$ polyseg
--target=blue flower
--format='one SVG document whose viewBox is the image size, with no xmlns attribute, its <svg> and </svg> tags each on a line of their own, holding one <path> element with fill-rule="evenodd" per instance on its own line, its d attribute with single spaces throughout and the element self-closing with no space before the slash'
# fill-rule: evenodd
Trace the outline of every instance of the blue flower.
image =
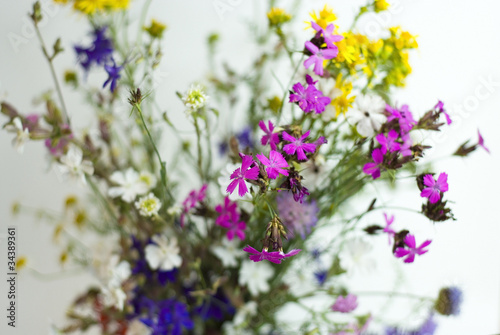
<svg viewBox="0 0 500 335">
<path fill-rule="evenodd" d="M 323 286 L 326 281 L 328 277 L 328 271 L 326 270 L 321 270 L 314 272 L 314 275 L 317 281 L 320 286 Z"/>
<path fill-rule="evenodd" d="M 385 335 L 433 335 L 437 329 L 437 325 L 435 321 L 434 320 L 433 314 L 431 313 L 424 323 L 418 328 L 419 329 L 409 331 L 401 329 L 394 327 L 390 327 L 386 328 L 385 333 Z"/>
<path fill-rule="evenodd" d="M 100 28 L 95 28 L 92 34 L 93 34 L 94 38 L 91 46 L 87 47 L 79 46 L 75 46 L 74 48 L 77 54 L 80 63 L 87 72 L 93 64 L 97 65 L 101 65 L 105 64 L 110 58 L 113 51 L 112 41 L 105 36 L 106 31 L 107 27 L 102 27 Z"/>
<path fill-rule="evenodd" d="M 441 289 L 437 300 L 435 304 L 435 310 L 439 313 L 448 316 L 453 315 L 457 316 L 460 312 L 461 303 L 463 299 L 463 294 L 461 289 L 457 287 L 453 286 L 454 287 L 449 287 Z"/>
<path fill-rule="evenodd" d="M 194 325 L 193 321 L 191 319 L 186 305 L 174 299 L 169 299 L 158 302 L 159 313 L 155 316 L 151 316 L 147 318 L 143 318 L 139 319 L 147 326 L 150 327 L 152 332 L 151 335 L 182 335 L 184 329 L 189 330 L 193 329 Z"/>
<path fill-rule="evenodd" d="M 253 144 L 251 128 L 247 126 L 240 133 L 236 134 L 236 139 L 237 137 L 241 149 L 250 148 L 251 150 L 254 146 Z"/>
<path fill-rule="evenodd" d="M 214 319 L 221 321 L 225 318 L 225 315 L 230 316 L 235 315 L 235 308 L 231 304 L 229 300 L 221 289 L 219 287 L 215 295 L 206 297 L 201 305 L 196 308 L 196 313 L 200 315 L 203 320 Z"/>
<path fill-rule="evenodd" d="M 108 74 L 108 78 L 103 85 L 103 89 L 107 84 L 111 82 L 110 89 L 111 92 L 113 93 L 115 90 L 117 82 L 117 80 L 121 77 L 120 72 L 123 68 L 123 66 L 117 66 L 115 61 L 112 57 L 111 59 L 114 65 L 105 65 L 104 67 L 106 71 Z"/>
</svg>

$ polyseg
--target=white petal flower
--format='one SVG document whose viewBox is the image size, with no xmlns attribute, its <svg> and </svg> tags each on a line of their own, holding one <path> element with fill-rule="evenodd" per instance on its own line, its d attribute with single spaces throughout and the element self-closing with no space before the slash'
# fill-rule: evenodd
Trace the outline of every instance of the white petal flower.
<svg viewBox="0 0 500 335">
<path fill-rule="evenodd" d="M 372 136 L 379 130 L 381 126 L 386 120 L 385 114 L 383 114 L 386 104 L 382 98 L 376 95 L 358 95 L 355 101 L 355 106 L 352 111 L 349 112 L 348 117 L 349 122 L 357 125 L 357 130 L 359 134 L 365 137 Z"/>
<path fill-rule="evenodd" d="M 239 308 L 233 319 L 234 326 L 235 325 L 240 325 L 244 323 L 248 318 L 256 315 L 257 313 L 257 303 L 254 301 L 250 301 L 247 303 Z"/>
<path fill-rule="evenodd" d="M 108 275 L 108 287 L 120 287 L 122 283 L 130 277 L 131 271 L 130 264 L 125 261 L 121 261 L 117 266 L 116 264 L 119 260 L 119 255 L 113 255 L 110 261 L 110 265 Z"/>
<path fill-rule="evenodd" d="M 59 170 L 62 174 L 70 174 L 78 178 L 85 184 L 86 182 L 85 178 L 85 174 L 89 175 L 93 174 L 94 170 L 93 166 L 91 162 L 83 159 L 83 153 L 81 149 L 76 145 L 70 144 L 66 155 L 62 156 L 60 160 L 62 164 L 58 164 Z"/>
<path fill-rule="evenodd" d="M 150 244 L 146 246 L 145 251 L 145 256 L 148 263 L 151 268 L 155 270 L 159 268 L 163 271 L 169 271 L 181 265 L 182 259 L 179 254 L 179 249 L 176 238 L 171 238 L 170 241 L 164 236 L 156 235 L 152 237 L 152 241 L 156 244 Z"/>
<path fill-rule="evenodd" d="M 126 335 L 150 335 L 152 330 L 148 327 L 142 322 L 136 319 L 131 322 L 130 322 L 128 327 L 127 330 Z"/>
<path fill-rule="evenodd" d="M 374 270 L 376 265 L 375 260 L 367 256 L 372 252 L 372 245 L 367 242 L 361 238 L 353 238 L 353 239 L 346 241 L 339 255 L 341 263 L 341 267 L 347 271 L 347 273 L 351 273 L 356 271 L 365 272 L 369 272 Z"/>
<path fill-rule="evenodd" d="M 252 335 L 256 333 L 251 331 L 246 328 L 236 326 L 233 322 L 225 322 L 222 326 L 223 334 L 228 335 Z"/>
<path fill-rule="evenodd" d="M 142 216 L 149 217 L 153 215 L 157 215 L 159 210 L 161 206 L 161 202 L 153 193 L 149 193 L 149 194 L 143 197 L 139 198 L 139 200 L 135 202 L 135 206 L 139 211 Z"/>
<path fill-rule="evenodd" d="M 192 113 L 205 106 L 209 98 L 206 94 L 203 87 L 198 84 L 196 85 L 192 85 L 187 93 L 183 95 L 182 99 L 185 105 L 189 109 L 185 111 L 188 115 Z"/>
<path fill-rule="evenodd" d="M 121 287 L 102 287 L 101 290 L 103 298 L 103 302 L 105 306 L 118 308 L 116 309 L 121 310 L 123 310 L 124 304 L 126 300 L 127 297 L 125 292 L 123 291 Z"/>
<path fill-rule="evenodd" d="M 237 238 L 230 241 L 226 239 L 223 239 L 222 246 L 212 246 L 211 250 L 222 262 L 224 267 L 234 267 L 238 265 L 237 259 L 241 257 L 245 254 L 240 246 L 239 247 L 240 242 Z"/>
<path fill-rule="evenodd" d="M 269 264 L 261 262 L 255 262 L 248 260 L 243 262 L 239 274 L 239 284 L 243 286 L 246 285 L 248 289 L 253 296 L 256 296 L 260 293 L 264 293 L 269 291 L 270 287 L 268 281 L 274 274 L 274 270 Z"/>
<path fill-rule="evenodd" d="M 108 191 L 108 195 L 114 198 L 120 196 L 122 200 L 129 203 L 133 201 L 139 195 L 145 194 L 149 189 L 148 185 L 141 180 L 139 175 L 136 171 L 129 167 L 125 172 L 117 171 L 110 176 L 110 180 L 119 186 L 115 187 L 111 187 Z"/>
<path fill-rule="evenodd" d="M 157 182 L 157 178 L 151 173 L 148 171 L 141 171 L 139 175 L 139 181 L 145 184 L 147 188 L 147 192 L 148 191 L 152 189 L 156 186 Z"/>
<path fill-rule="evenodd" d="M 28 127 L 23 129 L 23 125 L 21 119 L 17 117 L 13 119 L 12 124 L 5 126 L 5 129 L 9 132 L 14 133 L 17 135 L 13 138 L 12 143 L 13 147 L 18 151 L 18 153 L 22 154 L 24 150 L 24 144 L 30 139 Z"/>
</svg>

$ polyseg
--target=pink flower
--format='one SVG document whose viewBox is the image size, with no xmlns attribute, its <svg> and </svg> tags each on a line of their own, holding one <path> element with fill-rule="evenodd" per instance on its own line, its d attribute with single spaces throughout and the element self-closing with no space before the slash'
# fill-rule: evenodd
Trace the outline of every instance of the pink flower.
<svg viewBox="0 0 500 335">
<path fill-rule="evenodd" d="M 264 146 L 268 144 L 269 143 L 272 149 L 276 151 L 276 146 L 280 141 L 279 136 L 277 133 L 273 133 L 274 128 L 275 128 L 272 122 L 268 120 L 268 128 L 267 128 L 263 120 L 259 121 L 259 126 L 265 134 L 261 139 L 261 144 Z"/>
<path fill-rule="evenodd" d="M 394 238 L 395 232 L 390 226 L 393 224 L 394 220 L 394 215 L 393 215 L 389 217 L 388 216 L 385 212 L 384 215 L 386 223 L 385 229 L 384 227 L 383 232 L 388 233 L 388 238 L 389 246 L 392 242 L 392 241 L 393 236 Z"/>
<path fill-rule="evenodd" d="M 444 109 L 444 104 L 443 102 L 439 100 L 437 104 L 434 107 L 434 109 L 438 111 L 438 113 L 442 113 L 444 114 L 448 125 L 449 125 L 453 122 L 452 121 L 449 115 Z"/>
<path fill-rule="evenodd" d="M 311 131 L 308 131 L 298 139 L 288 134 L 287 132 L 283 131 L 282 135 L 283 139 L 291 143 L 284 146 L 283 149 L 288 155 L 294 155 L 296 151 L 298 160 L 307 160 L 305 152 L 313 153 L 316 149 L 316 145 L 312 143 L 304 143 L 304 141 L 309 135 Z"/>
<path fill-rule="evenodd" d="M 266 170 L 267 174 L 270 179 L 276 179 L 281 172 L 284 176 L 288 176 L 288 171 L 282 168 L 289 167 L 287 162 L 284 158 L 279 152 L 272 150 L 269 155 L 269 159 L 262 154 L 257 154 L 256 156 L 263 165 L 267 166 Z"/>
<path fill-rule="evenodd" d="M 391 152 L 399 151 L 400 149 L 400 144 L 396 142 L 399 136 L 397 132 L 393 129 L 388 132 L 387 138 L 384 134 L 379 134 L 376 136 L 376 140 L 380 143 L 382 152 L 385 155 L 388 149 Z"/>
<path fill-rule="evenodd" d="M 341 35 L 333 35 L 334 28 L 335 28 L 334 24 L 330 24 L 324 29 L 315 22 L 311 20 L 311 25 L 313 29 L 314 29 L 318 32 L 321 32 L 324 38 L 326 44 L 329 49 L 332 49 L 338 52 L 338 48 L 337 47 L 333 42 L 337 42 L 342 40 L 344 37 Z"/>
<path fill-rule="evenodd" d="M 363 172 L 372 176 L 373 180 L 379 178 L 381 173 L 380 168 L 380 166 L 383 162 L 383 154 L 381 148 L 377 148 L 373 150 L 372 154 L 372 158 L 374 162 L 366 163 L 363 168 Z"/>
<path fill-rule="evenodd" d="M 280 264 L 283 259 L 293 256 L 297 254 L 302 250 L 298 249 L 294 249 L 285 255 L 283 252 L 276 251 L 270 252 L 263 248 L 261 252 L 248 245 L 242 250 L 251 254 L 249 257 L 251 261 L 257 262 L 267 260 L 271 262 L 276 264 Z"/>
<path fill-rule="evenodd" d="M 405 237 L 404 241 L 408 249 L 400 247 L 396 249 L 395 254 L 396 258 L 406 257 L 404 261 L 406 263 L 411 263 L 415 260 L 415 255 L 422 255 L 429 251 L 424 249 L 426 247 L 433 241 L 427 240 L 421 244 L 417 249 L 414 235 L 409 234 Z"/>
<path fill-rule="evenodd" d="M 484 144 L 484 140 L 479 130 L 478 131 L 478 136 L 479 140 L 478 141 L 478 145 L 482 147 L 483 149 L 489 153 L 490 153 L 490 151 Z"/>
<path fill-rule="evenodd" d="M 244 221 L 240 221 L 240 214 L 237 209 L 237 203 L 230 201 L 229 197 L 226 196 L 223 205 L 217 205 L 215 208 L 216 212 L 221 213 L 216 219 L 215 223 L 220 226 L 228 229 L 226 236 L 228 240 L 232 240 L 236 236 L 241 240 L 245 240 L 245 234 L 246 224 Z"/>
<path fill-rule="evenodd" d="M 356 296 L 352 294 L 348 294 L 345 298 L 342 296 L 338 296 L 333 306 L 332 305 L 332 310 L 335 311 L 343 313 L 347 313 L 351 312 L 356 309 L 358 305 L 357 300 L 357 296 Z"/>
<path fill-rule="evenodd" d="M 424 183 L 427 187 L 423 189 L 421 193 L 421 197 L 425 197 L 429 198 L 430 203 L 433 204 L 439 201 L 441 197 L 441 193 L 448 191 L 447 174 L 442 172 L 439 176 L 436 182 L 431 174 L 425 175 L 423 179 Z"/>
<path fill-rule="evenodd" d="M 251 156 L 247 155 L 240 154 L 242 157 L 242 164 L 241 168 L 237 168 L 230 176 L 231 182 L 225 191 L 231 194 L 238 185 L 238 194 L 243 197 L 248 191 L 245 181 L 245 179 L 257 180 L 259 173 L 259 167 L 255 163 Z M 251 165 L 255 165 L 251 168 L 250 167 Z"/>
<path fill-rule="evenodd" d="M 403 144 L 401 145 L 400 146 L 400 152 L 403 157 L 410 156 L 414 155 L 413 154 L 413 152 L 411 149 L 412 144 L 413 146 L 413 142 L 410 137 L 409 133 L 404 133 L 406 134 L 402 134 L 401 139 L 403 140 Z"/>
<path fill-rule="evenodd" d="M 405 104 L 405 105 L 401 106 L 401 109 L 394 108 L 387 104 L 386 105 L 386 110 L 391 114 L 387 118 L 387 122 L 390 122 L 395 119 L 399 120 L 400 127 L 403 133 L 408 133 L 417 123 L 413 118 L 411 111 L 409 110 L 409 106 Z"/>
<path fill-rule="evenodd" d="M 305 42 L 305 46 L 312 54 L 308 59 L 304 61 L 304 65 L 306 69 L 310 67 L 314 63 L 314 71 L 317 75 L 322 76 L 324 71 L 323 70 L 323 61 L 328 59 L 332 59 L 336 57 L 338 53 L 338 49 L 320 49 L 311 42 Z"/>
<path fill-rule="evenodd" d="M 296 84 L 292 87 L 295 93 L 290 94 L 289 101 L 291 103 L 297 103 L 302 110 L 306 113 L 308 113 L 314 110 L 316 114 L 321 114 L 325 109 L 328 104 L 330 104 L 331 100 L 330 98 L 323 95 L 323 93 L 314 86 L 315 83 L 309 75 L 306 75 L 307 88 L 304 88 L 300 82 Z"/>
<path fill-rule="evenodd" d="M 208 186 L 207 184 L 204 184 L 200 189 L 199 191 L 193 190 L 189 193 L 188 197 L 184 200 L 182 204 L 183 206 L 182 212 L 180 217 L 180 221 L 181 227 L 183 227 L 185 223 L 185 216 L 189 213 L 190 209 L 194 208 L 195 207 L 197 203 L 202 202 L 206 197 L 206 190 Z"/>
</svg>

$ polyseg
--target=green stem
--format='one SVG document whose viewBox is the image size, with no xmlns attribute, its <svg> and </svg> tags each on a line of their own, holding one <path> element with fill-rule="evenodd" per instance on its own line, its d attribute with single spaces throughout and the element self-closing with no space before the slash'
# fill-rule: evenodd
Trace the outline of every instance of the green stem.
<svg viewBox="0 0 500 335">
<path fill-rule="evenodd" d="M 203 171 L 202 156 L 201 137 L 201 133 L 197 118 L 198 117 L 194 116 L 194 124 L 196 132 L 197 140 L 197 158 L 198 172 L 202 181 L 205 181 L 205 177 Z"/>
</svg>

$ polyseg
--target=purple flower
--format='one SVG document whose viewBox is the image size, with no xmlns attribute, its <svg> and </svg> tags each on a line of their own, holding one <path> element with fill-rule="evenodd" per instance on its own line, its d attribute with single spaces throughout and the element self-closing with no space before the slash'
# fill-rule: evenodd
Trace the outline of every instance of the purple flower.
<svg viewBox="0 0 500 335">
<path fill-rule="evenodd" d="M 108 77 L 104 84 L 103 83 L 103 87 L 104 89 L 107 85 L 107 84 L 111 82 L 110 89 L 112 93 L 116 90 L 117 80 L 121 77 L 120 72 L 123 68 L 123 66 L 117 66 L 115 61 L 112 57 L 111 59 L 113 64 L 111 65 L 105 65 L 104 67 L 108 75 Z"/>
<path fill-rule="evenodd" d="M 319 286 L 323 286 L 326 281 L 328 277 L 328 271 L 326 270 L 321 270 L 314 272 L 314 275 L 319 285 Z"/>
<path fill-rule="evenodd" d="M 204 184 L 198 191 L 194 190 L 192 190 L 184 201 L 183 200 L 182 207 L 183 207 L 182 212 L 180 216 L 180 223 L 181 227 L 183 227 L 185 223 L 185 217 L 189 212 L 192 208 L 196 207 L 197 203 L 201 202 L 205 199 L 206 195 L 206 190 L 208 186 L 207 184 Z"/>
<path fill-rule="evenodd" d="M 379 178 L 381 173 L 380 168 L 380 166 L 383 162 L 383 154 L 381 148 L 377 148 L 373 150 L 372 154 L 372 158 L 374 162 L 366 163 L 363 168 L 363 172 L 372 176 L 373 180 Z"/>
<path fill-rule="evenodd" d="M 323 93 L 315 87 L 311 85 L 307 89 L 308 92 L 309 90 L 310 103 L 311 111 L 314 110 L 316 114 L 320 114 L 325 111 L 326 106 L 330 104 L 331 103 L 331 99 L 329 97 L 323 96 Z"/>
<path fill-rule="evenodd" d="M 486 152 L 490 153 L 490 151 L 484 144 L 484 140 L 479 130 L 478 131 L 478 145 L 482 147 Z"/>
<path fill-rule="evenodd" d="M 296 151 L 298 160 L 307 160 L 305 152 L 309 152 L 311 153 L 315 151 L 316 147 L 313 143 L 304 143 L 304 141 L 309 135 L 311 131 L 308 131 L 298 139 L 288 134 L 287 132 L 283 131 L 282 135 L 283 139 L 291 143 L 284 146 L 283 149 L 288 155 L 294 155 Z"/>
<path fill-rule="evenodd" d="M 23 124 L 25 128 L 27 128 L 31 133 L 38 125 L 38 124 L 40 117 L 38 114 L 30 114 L 25 117 L 24 124 Z"/>
<path fill-rule="evenodd" d="M 311 24 L 312 28 L 321 33 L 323 36 L 328 48 L 335 50 L 338 54 L 338 49 L 336 45 L 332 42 L 337 42 L 345 38 L 341 35 L 333 35 L 334 28 L 335 28 L 334 24 L 330 24 L 324 29 L 315 22 L 311 20 Z"/>
<path fill-rule="evenodd" d="M 269 155 L 269 159 L 262 154 L 257 154 L 256 156 L 262 164 L 266 166 L 266 170 L 267 174 L 270 179 L 276 179 L 281 172 L 284 176 L 288 176 L 288 171 L 282 168 L 289 167 L 288 163 L 280 153 L 276 151 L 272 150 Z"/>
<path fill-rule="evenodd" d="M 226 196 L 223 205 L 217 205 L 215 208 L 216 212 L 221 213 L 216 219 L 215 223 L 220 226 L 228 229 L 226 236 L 228 240 L 232 240 L 236 235 L 240 240 L 244 240 L 246 235 L 245 234 L 246 224 L 244 221 L 240 221 L 240 214 L 237 209 L 237 203 L 230 201 L 229 197 Z"/>
<path fill-rule="evenodd" d="M 292 103 L 297 103 L 302 110 L 306 113 L 311 111 L 309 97 L 309 92 L 303 86 L 299 81 L 298 83 L 294 84 L 292 88 L 295 93 L 290 94 L 289 98 L 289 102 Z"/>
<path fill-rule="evenodd" d="M 411 111 L 409 110 L 409 106 L 405 104 L 400 109 L 394 108 L 387 104 L 386 105 L 386 110 L 391 114 L 387 118 L 387 122 L 390 122 L 395 119 L 399 120 L 400 127 L 403 133 L 408 133 L 413 127 L 417 122 L 413 118 Z"/>
<path fill-rule="evenodd" d="M 408 248 L 404 248 L 398 247 L 395 251 L 395 255 L 397 258 L 406 257 L 404 261 L 406 263 L 411 263 L 415 260 L 415 255 L 421 255 L 425 254 L 428 250 L 423 249 L 426 247 L 433 241 L 427 240 L 418 247 L 416 247 L 416 243 L 414 235 L 409 234 L 405 237 L 404 241 L 407 247 Z"/>
<path fill-rule="evenodd" d="M 312 54 L 308 59 L 304 61 L 304 65 L 306 69 L 310 67 L 314 63 L 314 71 L 316 75 L 322 76 L 324 72 L 323 69 L 323 61 L 328 59 L 332 59 L 336 57 L 338 53 L 338 49 L 320 49 L 311 42 L 306 40 L 305 46 Z"/>
<path fill-rule="evenodd" d="M 348 294 L 345 298 L 342 296 L 338 296 L 333 306 L 332 305 L 332 310 L 335 311 L 343 313 L 347 313 L 351 312 L 356 309 L 358 305 L 357 300 L 357 296 L 356 296 L 352 294 Z"/>
<path fill-rule="evenodd" d="M 455 286 L 450 287 L 442 288 L 439 293 L 438 298 L 435 304 L 435 310 L 439 313 L 446 316 L 455 315 L 455 316 L 460 314 L 460 309 L 463 298 L 463 294 L 461 289 Z"/>
<path fill-rule="evenodd" d="M 97 28 L 93 31 L 94 39 L 91 46 L 86 48 L 82 46 L 75 46 L 74 48 L 77 54 L 80 63 L 87 72 L 93 64 L 98 65 L 102 65 L 106 63 L 110 58 L 113 51 L 112 41 L 105 36 L 106 31 L 107 27 L 100 27 L 102 28 Z"/>
<path fill-rule="evenodd" d="M 273 133 L 275 127 L 271 121 L 268 121 L 268 128 L 267 128 L 263 120 L 259 121 L 259 126 L 265 134 L 261 139 L 261 144 L 264 146 L 268 144 L 269 143 L 271 147 L 272 150 L 276 150 L 276 146 L 280 141 L 279 136 L 277 133 Z"/>
<path fill-rule="evenodd" d="M 237 168 L 230 176 L 231 182 L 225 191 L 231 194 L 238 185 L 238 194 L 242 197 L 249 191 L 245 183 L 245 179 L 257 180 L 259 173 L 259 167 L 255 163 L 252 156 L 240 154 L 242 157 L 242 164 L 241 168 Z M 255 165 L 252 168 L 251 165 Z"/>
<path fill-rule="evenodd" d="M 410 137 L 409 133 L 404 133 L 403 135 L 402 133 L 401 139 L 403 140 L 403 144 L 401 145 L 400 146 L 400 152 L 403 157 L 410 156 L 414 155 L 413 154 L 413 150 L 412 152 L 411 147 L 413 144 L 413 142 Z"/>
<path fill-rule="evenodd" d="M 396 232 L 390 227 L 393 224 L 394 220 L 394 215 L 391 215 L 389 218 L 388 216 L 385 212 L 384 214 L 385 220 L 386 221 L 386 225 L 383 230 L 383 232 L 387 233 L 388 235 L 389 246 L 392 242 L 392 239 L 394 236 Z"/>
<path fill-rule="evenodd" d="M 305 239 L 307 234 L 311 233 L 311 228 L 316 225 L 318 220 L 317 215 L 319 211 L 316 201 L 313 200 L 309 202 L 296 202 L 294 195 L 289 192 L 281 192 L 276 198 L 278 212 L 281 219 L 286 228 L 289 229 L 292 234 L 299 234 L 303 240 Z"/>
<path fill-rule="evenodd" d="M 433 335 L 437 329 L 437 325 L 435 321 L 434 322 L 433 314 L 430 314 L 428 318 L 425 321 L 418 329 L 411 331 L 394 327 L 387 327 L 385 330 L 385 335 Z"/>
<path fill-rule="evenodd" d="M 302 250 L 298 249 L 294 249 L 285 255 L 283 252 L 276 251 L 270 252 L 263 248 L 261 252 L 248 245 L 242 250 L 251 254 L 249 257 L 251 261 L 257 262 L 265 260 L 269 261 L 276 264 L 281 264 L 281 261 L 285 258 L 293 256 L 297 254 Z"/>
<path fill-rule="evenodd" d="M 252 137 L 252 132 L 251 127 L 247 126 L 242 131 L 237 134 L 236 133 L 236 138 L 237 138 L 241 148 L 245 149 L 246 148 L 252 148 L 254 147 Z"/>
<path fill-rule="evenodd" d="M 219 287 L 214 295 L 209 294 L 205 295 L 204 299 L 202 304 L 195 309 L 196 313 L 205 321 L 212 319 L 218 320 L 220 321 L 224 320 L 225 316 L 233 316 L 235 313 L 235 309 L 228 298 L 224 293 L 223 289 Z"/>
<path fill-rule="evenodd" d="M 316 82 L 308 75 L 306 75 L 307 88 L 304 88 L 300 82 L 296 84 L 292 87 L 295 93 L 290 94 L 289 101 L 291 103 L 297 103 L 302 110 L 306 113 L 313 111 L 318 114 L 322 113 L 325 109 L 328 104 L 330 104 L 331 100 L 329 97 L 325 97 L 321 91 L 317 89 L 314 85 Z"/>
<path fill-rule="evenodd" d="M 453 122 L 452 121 L 449 115 L 444 109 L 444 104 L 443 102 L 439 100 L 437 104 L 434 107 L 435 111 L 436 109 L 438 113 L 442 113 L 444 114 L 448 125 L 449 125 Z"/>
<path fill-rule="evenodd" d="M 146 325 L 151 328 L 151 335 L 179 335 L 183 334 L 183 329 L 190 330 L 194 328 L 194 324 L 189 315 L 186 305 L 174 299 L 168 299 L 158 303 L 159 307 L 159 312 L 156 319 L 151 318 L 153 317 L 139 319 Z"/>
<path fill-rule="evenodd" d="M 391 129 L 388 134 L 387 137 L 383 134 L 379 134 L 376 136 L 376 140 L 380 143 L 382 152 L 385 155 L 388 149 L 391 152 L 399 151 L 400 149 L 400 144 L 396 142 L 399 136 L 397 132 L 393 129 Z"/>
<path fill-rule="evenodd" d="M 47 138 L 45 141 L 45 145 L 48 149 L 50 153 L 53 157 L 61 157 L 64 153 L 67 146 L 73 138 L 73 134 L 69 133 L 58 138 Z M 64 130 L 69 130 L 70 132 L 70 128 L 69 125 L 65 124 L 60 127 Z"/>
<path fill-rule="evenodd" d="M 445 173 L 441 173 L 436 182 L 431 174 L 425 175 L 423 179 L 424 185 L 429 187 L 424 188 L 421 193 L 421 197 L 425 197 L 429 198 L 430 203 L 433 204 L 439 201 L 441 197 L 441 193 L 448 191 L 448 186 L 447 179 L 448 175 Z"/>
</svg>

